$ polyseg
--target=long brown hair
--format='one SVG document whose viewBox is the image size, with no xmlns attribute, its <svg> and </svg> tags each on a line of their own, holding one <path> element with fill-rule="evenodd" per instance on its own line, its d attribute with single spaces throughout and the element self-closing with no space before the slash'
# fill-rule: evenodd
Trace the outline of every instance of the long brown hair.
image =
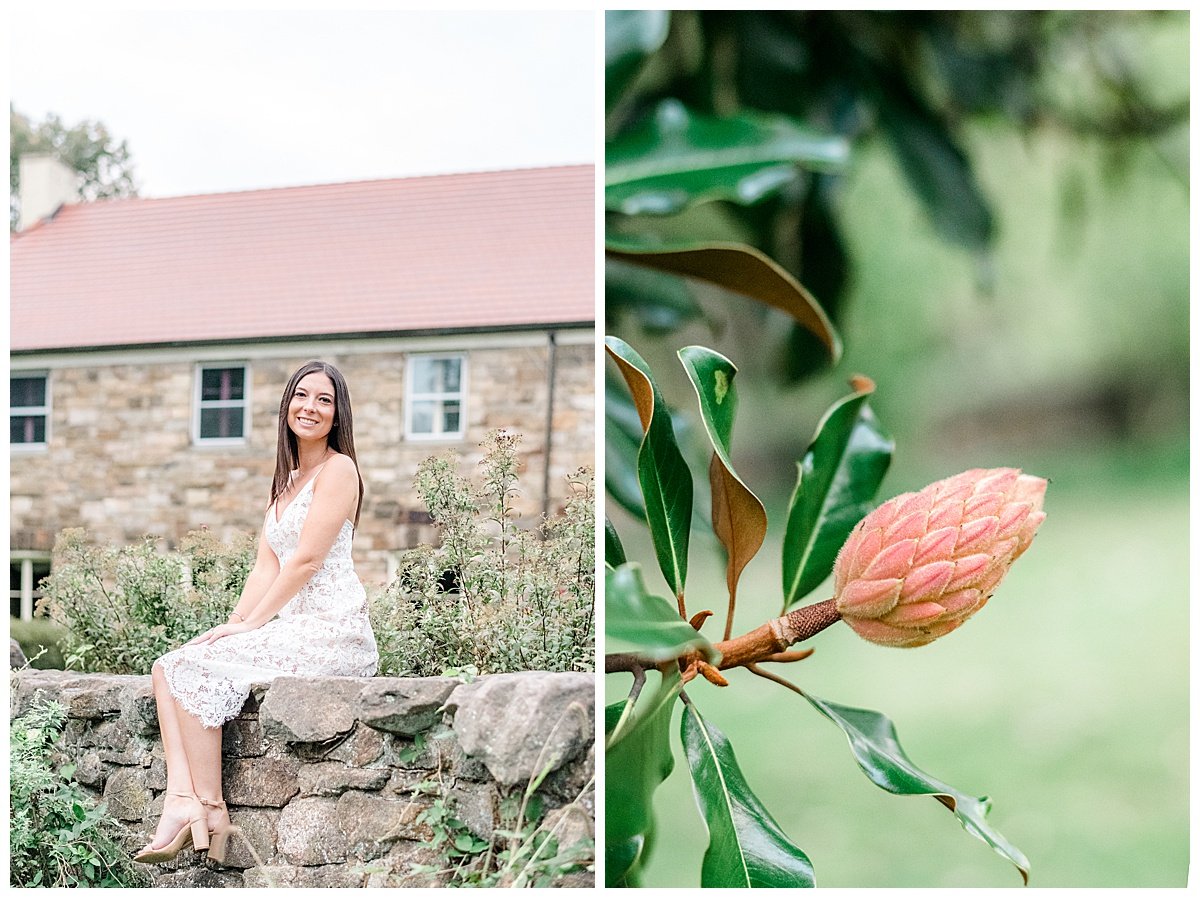
<svg viewBox="0 0 1200 898">
<path fill-rule="evenodd" d="M 333 364 L 315 359 L 303 365 L 292 375 L 283 391 L 279 411 L 277 452 L 276 465 L 271 490 L 269 508 L 288 487 L 291 471 L 298 467 L 298 449 L 297 438 L 288 425 L 288 408 L 301 379 L 309 374 L 316 372 L 324 373 L 332 382 L 334 389 L 335 410 L 333 423 L 328 438 L 328 446 L 335 451 L 350 457 L 358 468 L 353 437 L 353 420 L 349 391 L 343 376 Z M 365 491 L 362 476 L 358 473 L 359 497 L 353 524 L 357 528 Z"/>
</svg>

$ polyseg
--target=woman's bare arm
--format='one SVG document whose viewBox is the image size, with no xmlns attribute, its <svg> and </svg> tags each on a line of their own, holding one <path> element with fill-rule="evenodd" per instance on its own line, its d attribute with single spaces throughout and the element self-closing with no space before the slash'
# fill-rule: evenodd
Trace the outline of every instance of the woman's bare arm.
<svg viewBox="0 0 1200 898">
<path fill-rule="evenodd" d="M 245 582 L 241 595 L 231 614 L 231 618 L 236 617 L 236 621 L 231 619 L 230 623 L 245 621 L 264 596 L 280 572 L 279 560 L 268 544 L 264 522 L 264 528 L 260 535 L 255 563 Z M 273 507 L 267 513 L 274 513 Z"/>
<path fill-rule="evenodd" d="M 351 458 L 338 454 L 329 459 L 313 486 L 313 496 L 296 552 L 279 570 L 259 600 L 246 614 L 246 621 L 221 625 L 194 639 L 191 643 L 209 643 L 224 636 L 256 629 L 266 623 L 285 606 L 319 569 L 346 521 L 351 518 L 358 499 L 358 478 L 356 466 Z"/>
</svg>

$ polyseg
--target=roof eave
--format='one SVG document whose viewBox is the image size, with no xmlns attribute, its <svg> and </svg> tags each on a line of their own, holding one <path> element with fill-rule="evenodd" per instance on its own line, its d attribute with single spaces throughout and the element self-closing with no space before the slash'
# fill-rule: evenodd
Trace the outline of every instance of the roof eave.
<svg viewBox="0 0 1200 898">
<path fill-rule="evenodd" d="M 157 349 L 174 349 L 191 347 L 236 346 L 255 344 L 277 344 L 318 340 L 360 340 L 399 339 L 491 333 L 542 332 L 594 328 L 595 320 L 590 320 L 446 328 L 329 333 L 280 335 L 197 340 L 148 342 L 123 344 L 106 344 L 82 346 L 57 346 L 14 348 L 9 352 L 12 357 L 50 353 L 77 353 L 127 351 Z"/>
</svg>

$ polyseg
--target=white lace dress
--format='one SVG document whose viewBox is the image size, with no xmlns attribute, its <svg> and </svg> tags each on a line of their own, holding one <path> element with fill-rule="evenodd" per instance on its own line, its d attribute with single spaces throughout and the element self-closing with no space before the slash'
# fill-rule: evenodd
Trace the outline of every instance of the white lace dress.
<svg viewBox="0 0 1200 898">
<path fill-rule="evenodd" d="M 272 620 L 256 630 L 224 637 L 212 644 L 184 646 L 166 654 L 156 662 L 163 670 L 170 692 L 184 710 L 198 718 L 205 727 L 218 727 L 239 713 L 254 683 L 268 682 L 279 676 L 373 676 L 378 666 L 378 651 L 368 618 L 366 593 L 354 570 L 351 554 L 353 526 L 347 519 L 321 567 Z M 274 504 L 267 512 L 265 535 L 280 564 L 285 565 L 298 548 L 301 533 L 312 500 L 314 477 L 302 488 L 277 521 Z"/>
</svg>

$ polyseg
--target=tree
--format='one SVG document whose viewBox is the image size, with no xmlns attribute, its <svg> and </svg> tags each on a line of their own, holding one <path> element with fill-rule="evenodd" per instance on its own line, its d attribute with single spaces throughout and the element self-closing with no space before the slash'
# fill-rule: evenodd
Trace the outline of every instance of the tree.
<svg viewBox="0 0 1200 898">
<path fill-rule="evenodd" d="M 985 120 L 1021 131 L 1056 130 L 1096 141 L 1108 154 L 1115 172 L 1137 146 L 1150 145 L 1173 174 L 1186 183 L 1186 153 L 1178 153 L 1190 114 L 1188 96 L 1159 96 L 1153 81 L 1159 61 L 1134 37 L 1157 22 L 1187 20 L 1180 11 L 738 11 L 717 10 L 661 12 L 643 10 L 607 13 L 606 140 L 607 281 L 606 314 L 611 329 L 626 313 L 659 334 L 704 312 L 679 275 L 704 280 L 697 255 L 682 272 L 675 256 L 647 251 L 706 242 L 739 243 L 767 256 L 817 299 L 833 331 L 842 323 L 855 266 L 838 199 L 851 153 L 873 140 L 886 146 L 940 238 L 983 259 L 991 251 L 997 230 L 992 203 L 980 184 L 965 126 Z M 776 371 L 791 384 L 827 367 L 821 340 L 800 320 L 775 358 Z"/>
<path fill-rule="evenodd" d="M 606 487 L 614 517 L 605 519 L 605 668 L 612 697 L 605 710 L 607 884 L 633 886 L 679 845 L 705 846 L 699 883 L 713 887 L 813 885 L 814 865 L 786 828 L 773 815 L 803 807 L 821 759 L 792 742 L 795 699 L 783 695 L 762 718 L 739 717 L 730 738 L 715 725 L 723 710 L 743 701 L 762 709 L 751 689 L 783 687 L 844 733 L 857 765 L 872 783 L 891 794 L 931 796 L 1028 880 L 1029 859 L 985 819 L 991 804 L 923 772 L 903 750 L 893 721 L 879 712 L 826 701 L 774 671 L 811 656 L 797 645 L 842 621 L 869 643 L 913 649 L 949 632 L 985 603 L 1003 574 L 1041 522 L 1045 480 L 1012 469 L 971 469 L 875 506 L 896 443 L 871 406 L 874 382 L 852 377 L 852 390 L 811 424 L 781 401 L 770 408 L 779 444 L 745 472 L 762 476 L 767 464 L 797 459 L 795 486 L 781 516 L 782 543 L 766 539 L 769 501 L 763 502 L 734 468 L 732 445 L 740 391 L 771 362 L 788 383 L 836 365 L 842 348 L 843 301 L 854 266 L 836 193 L 861 147 L 884 145 L 941 240 L 984 258 L 996 244 L 995 212 L 979 180 L 965 124 L 979 119 L 1026 131 L 1049 128 L 1096 141 L 1115 155 L 1147 142 L 1169 166 L 1172 147 L 1158 145 L 1187 124 L 1187 100 L 1162 100 L 1141 83 L 1136 56 L 1106 45 L 1152 19 L 1118 13 L 789 11 L 606 12 L 606 345 L 611 373 L 606 394 Z M 780 565 L 779 617 L 732 625 L 742 572 L 765 545 Z M 749 332 L 754 349 L 741 382 L 734 361 L 708 346 L 677 344 L 701 334 L 708 323 L 706 342 L 732 342 Z M 700 821 L 659 790 L 678 763 L 690 776 Z M 886 836 L 935 870 L 939 854 L 892 830 Z M 978 582 L 954 582 L 931 600 L 921 576 L 960 577 L 973 566 Z M 688 564 L 696 548 L 716 550 L 724 577 Z M 761 613 L 763 580 L 743 581 L 743 604 Z M 974 561 L 931 555 L 935 538 L 975 554 Z M 971 535 L 1001 532 L 1010 516 L 1023 522 L 984 549 Z M 832 645 L 799 675 L 817 682 Z M 833 598 L 803 604 L 831 576 Z M 768 751 L 781 762 L 774 782 L 761 763 Z M 819 825 L 826 806 L 812 802 L 807 818 Z M 713 686 L 738 690 L 722 708 Z M 770 781 L 771 794 L 755 795 L 750 780 Z M 786 342 L 769 338 L 780 322 L 791 329 Z M 846 685 L 873 687 L 856 669 Z M 976 521 L 965 508 L 995 508 Z M 889 313 L 888 325 L 903 330 L 905 318 Z M 741 439 L 762 443 L 762 426 Z M 1065 76 L 1079 62 L 1088 77 Z M 687 399 L 670 406 L 673 385 Z"/>
<path fill-rule="evenodd" d="M 22 155 L 36 152 L 51 153 L 82 176 L 79 196 L 86 200 L 137 195 L 133 168 L 126 141 L 113 138 L 104 124 L 87 118 L 72 126 L 66 125 L 58 115 L 49 112 L 43 122 L 36 123 L 10 105 L 10 230 L 15 230 L 20 214 L 19 189 L 20 185 L 19 160 Z"/>
</svg>

